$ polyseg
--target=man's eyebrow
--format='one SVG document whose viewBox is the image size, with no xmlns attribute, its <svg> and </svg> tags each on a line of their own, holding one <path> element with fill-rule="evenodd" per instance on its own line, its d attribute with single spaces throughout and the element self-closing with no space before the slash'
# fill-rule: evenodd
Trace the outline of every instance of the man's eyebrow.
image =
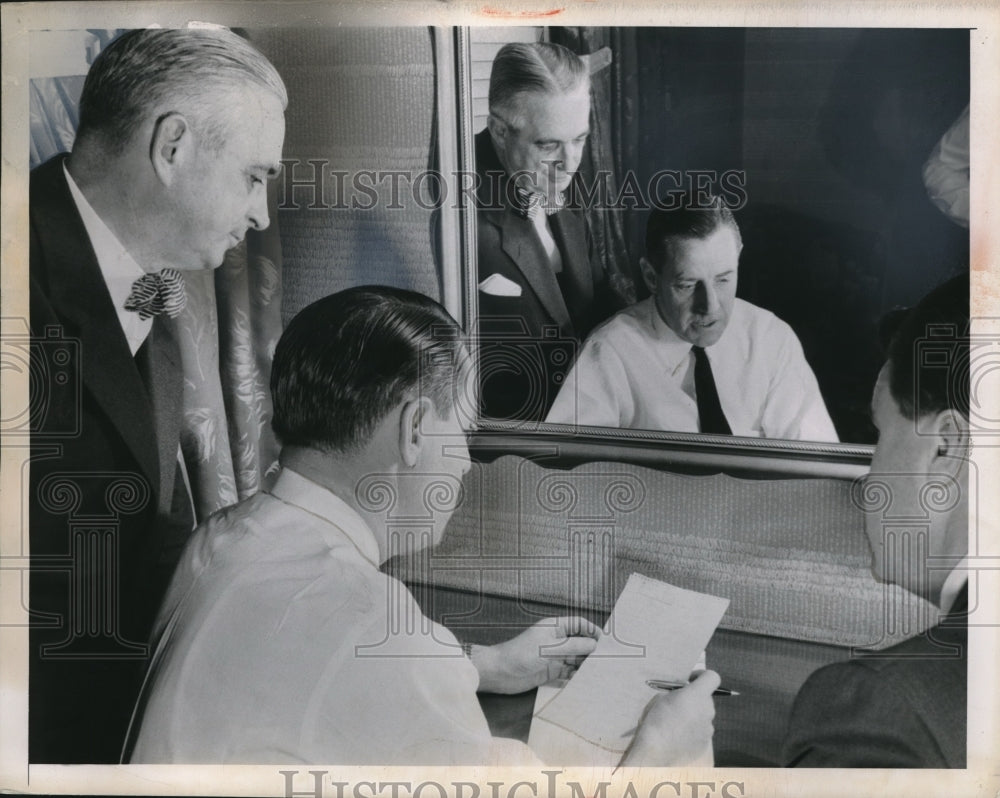
<svg viewBox="0 0 1000 798">
<path fill-rule="evenodd" d="M 561 143 L 565 140 L 552 137 L 544 138 L 546 137 L 540 137 L 534 140 L 534 144 Z M 590 132 L 589 127 L 587 130 L 565 141 L 574 141 L 580 138 L 589 136 Z"/>
</svg>

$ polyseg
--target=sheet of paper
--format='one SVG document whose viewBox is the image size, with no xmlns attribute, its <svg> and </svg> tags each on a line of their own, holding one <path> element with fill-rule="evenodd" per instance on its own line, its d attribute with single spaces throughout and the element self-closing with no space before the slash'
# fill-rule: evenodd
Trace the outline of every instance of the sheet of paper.
<svg viewBox="0 0 1000 798">
<path fill-rule="evenodd" d="M 692 670 L 704 664 L 704 650 L 728 605 L 728 600 L 680 588 L 634 573 L 617 601 L 602 639 L 569 683 L 540 687 L 528 744 L 548 764 L 578 764 L 616 766 L 629 743 L 644 707 L 655 694 L 646 684 L 647 679 L 686 681 Z M 711 764 L 711 750 L 691 764 Z"/>
</svg>

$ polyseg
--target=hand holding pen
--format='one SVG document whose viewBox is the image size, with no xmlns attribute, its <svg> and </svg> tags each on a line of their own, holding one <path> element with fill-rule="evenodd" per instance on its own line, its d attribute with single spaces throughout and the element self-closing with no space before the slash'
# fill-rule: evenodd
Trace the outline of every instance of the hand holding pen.
<svg viewBox="0 0 1000 798">
<path fill-rule="evenodd" d="M 715 711 L 712 695 L 720 685 L 720 676 L 712 671 L 704 671 L 696 676 L 690 683 L 658 692 L 646 706 L 630 745 L 623 756 L 619 766 L 666 766 L 687 764 L 694 761 L 709 745 L 714 731 L 713 722 Z"/>
</svg>

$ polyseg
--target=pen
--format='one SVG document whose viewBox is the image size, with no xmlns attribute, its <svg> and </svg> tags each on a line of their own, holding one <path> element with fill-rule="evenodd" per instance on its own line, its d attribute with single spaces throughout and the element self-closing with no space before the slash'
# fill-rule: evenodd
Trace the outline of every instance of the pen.
<svg viewBox="0 0 1000 798">
<path fill-rule="evenodd" d="M 651 688 L 661 691 L 673 691 L 687 686 L 689 682 L 680 682 L 650 679 L 645 683 Z M 712 694 L 714 696 L 734 696 L 741 695 L 736 691 L 722 687 L 718 687 Z"/>
<path fill-rule="evenodd" d="M 650 679 L 646 681 L 647 686 L 659 691 L 671 691 L 683 688 L 689 684 L 688 682 L 680 682 Z M 741 694 L 738 692 L 727 688 L 719 687 L 713 692 L 712 696 L 736 696 Z M 638 730 L 638 726 L 636 726 L 621 734 L 621 737 L 629 737 L 635 734 Z"/>
</svg>

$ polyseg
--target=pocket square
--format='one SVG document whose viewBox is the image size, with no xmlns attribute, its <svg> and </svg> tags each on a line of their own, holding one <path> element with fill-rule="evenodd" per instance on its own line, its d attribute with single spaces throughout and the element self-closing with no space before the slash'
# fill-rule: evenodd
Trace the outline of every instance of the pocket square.
<svg viewBox="0 0 1000 798">
<path fill-rule="evenodd" d="M 479 283 L 478 286 L 479 290 L 487 294 L 496 296 L 517 297 L 521 296 L 522 290 L 521 286 L 509 279 L 499 274 L 494 273 Z"/>
</svg>

